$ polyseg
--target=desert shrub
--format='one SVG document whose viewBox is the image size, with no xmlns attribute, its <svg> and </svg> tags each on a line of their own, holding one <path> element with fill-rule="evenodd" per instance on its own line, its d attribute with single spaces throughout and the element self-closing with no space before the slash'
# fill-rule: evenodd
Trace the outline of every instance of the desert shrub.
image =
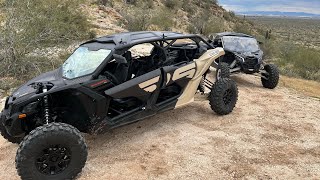
<svg viewBox="0 0 320 180">
<path fill-rule="evenodd" d="M 171 9 L 175 9 L 180 5 L 180 1 L 178 0 L 164 0 L 164 5 L 169 8 Z"/>
<path fill-rule="evenodd" d="M 29 78 L 44 71 L 57 67 L 52 61 L 48 61 L 45 57 L 38 56 L 34 52 L 35 49 L 42 49 L 55 46 L 61 44 L 67 44 L 77 40 L 87 39 L 93 33 L 90 33 L 90 25 L 85 16 L 79 9 L 79 0 L 34 0 L 27 3 L 23 0 L 17 0 L 13 1 L 5 1 L 4 8 L 4 12 L 6 19 L 3 28 L 1 28 L 3 39 L 0 49 L 0 57 L 2 57 L 0 68 L 0 77 L 7 77 L 5 76 L 24 78 Z"/>
<path fill-rule="evenodd" d="M 234 12 L 232 11 L 227 11 L 223 12 L 223 18 L 227 21 L 232 21 L 232 22 L 236 20 L 236 16 Z"/>
<path fill-rule="evenodd" d="M 190 16 L 191 16 L 195 13 L 196 9 L 194 5 L 192 5 L 194 4 L 189 1 L 191 0 L 183 0 L 182 5 L 182 9 L 189 14 L 187 15 Z"/>
<path fill-rule="evenodd" d="M 158 28 L 158 30 L 162 30 L 167 31 L 171 30 L 171 29 L 174 25 L 174 21 L 172 20 L 170 11 L 166 9 L 161 9 L 154 13 L 155 14 L 151 19 L 151 24 L 156 25 Z"/>
<path fill-rule="evenodd" d="M 236 25 L 235 23 L 234 29 L 233 27 L 234 32 L 242 33 L 251 35 L 252 34 L 252 30 L 251 29 L 247 24 L 243 23 L 242 24 L 238 23 Z"/>
<path fill-rule="evenodd" d="M 129 6 L 125 8 L 120 12 L 123 17 L 123 19 L 120 23 L 124 25 L 127 30 L 132 31 L 141 31 L 150 30 L 150 26 L 153 24 L 162 30 L 171 28 L 172 24 L 173 26 L 173 21 L 169 14 L 173 14 L 166 8 L 162 8 L 154 9 L 153 10 L 154 4 L 153 0 L 147 0 L 143 1 L 138 1 L 137 4 L 133 6 Z"/>
<path fill-rule="evenodd" d="M 139 0 L 124 0 L 125 3 L 130 4 L 136 5 L 138 1 Z"/>
<path fill-rule="evenodd" d="M 142 31 L 147 30 L 150 24 L 150 17 L 151 19 L 150 11 L 149 9 L 141 8 L 130 8 L 132 9 L 128 9 L 122 12 L 121 13 L 124 18 L 126 22 L 124 23 L 127 30 L 128 29 L 130 31 Z"/>
<path fill-rule="evenodd" d="M 210 9 L 210 6 L 214 4 L 217 4 L 217 1 L 215 0 L 193 0 L 192 2 L 197 6 L 202 8 L 204 9 L 208 9 L 206 10 Z"/>
<path fill-rule="evenodd" d="M 280 47 L 281 49 L 280 59 L 278 63 L 282 69 L 283 73 L 287 74 L 288 75 L 301 77 L 307 79 L 315 80 L 320 81 L 320 63 L 319 59 L 320 55 L 320 52 L 314 49 L 305 47 L 301 47 L 296 45 L 292 45 L 291 47 L 284 46 Z"/>
<path fill-rule="evenodd" d="M 208 14 L 206 13 L 200 13 L 200 14 L 192 19 L 190 25 L 189 25 L 187 30 L 191 33 L 202 34 L 207 36 L 208 35 L 219 32 L 223 31 L 224 25 L 224 24 L 223 20 L 215 16 L 208 16 Z"/>
<path fill-rule="evenodd" d="M 145 7 L 153 9 L 155 5 L 153 0 L 146 0 L 144 1 Z"/>
<path fill-rule="evenodd" d="M 98 0 L 93 3 L 96 4 L 100 5 L 113 7 L 114 5 L 114 1 L 112 0 Z"/>
<path fill-rule="evenodd" d="M 1 93 L 5 93 L 1 91 L 4 91 L 2 90 L 7 91 L 14 87 L 18 87 L 22 82 L 22 81 L 12 77 L 6 77 L 4 78 L 0 78 L 0 96 L 4 94 Z"/>
<path fill-rule="evenodd" d="M 217 0 L 203 0 L 204 3 L 209 4 L 217 4 Z"/>
<path fill-rule="evenodd" d="M 311 80 L 315 80 L 320 82 L 320 63 L 319 58 L 320 56 L 320 52 L 315 49 L 299 46 L 301 45 L 295 45 L 292 41 L 282 42 L 277 41 L 269 40 L 271 41 L 266 41 L 262 47 L 267 57 L 275 60 L 274 62 L 278 65 L 280 70 L 281 74 L 289 76 L 302 78 Z"/>
<path fill-rule="evenodd" d="M 273 59 L 278 57 L 279 55 L 278 50 L 276 44 L 272 41 L 263 41 L 263 44 L 259 46 L 261 47 L 260 48 L 262 49 L 264 53 L 264 59 Z"/>
</svg>

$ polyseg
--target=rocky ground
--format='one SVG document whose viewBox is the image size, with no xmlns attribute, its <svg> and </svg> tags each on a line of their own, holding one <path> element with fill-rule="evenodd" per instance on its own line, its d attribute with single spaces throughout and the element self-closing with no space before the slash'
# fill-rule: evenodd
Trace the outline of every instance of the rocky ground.
<svg viewBox="0 0 320 180">
<path fill-rule="evenodd" d="M 238 82 L 240 94 L 238 103 L 233 113 L 226 116 L 218 116 L 211 111 L 207 101 L 197 101 L 183 108 L 166 112 L 137 123 L 114 130 L 104 135 L 94 136 L 85 135 L 89 148 L 89 155 L 87 163 L 82 173 L 77 179 L 81 180 L 104 179 L 230 179 L 238 178 L 255 179 L 305 179 L 320 178 L 320 103 L 319 99 L 308 97 L 283 87 L 272 90 L 268 90 L 261 87 L 259 79 L 244 74 L 234 78 Z M 19 179 L 15 170 L 14 158 L 18 145 L 12 144 L 0 138 L 0 179 Z"/>
</svg>

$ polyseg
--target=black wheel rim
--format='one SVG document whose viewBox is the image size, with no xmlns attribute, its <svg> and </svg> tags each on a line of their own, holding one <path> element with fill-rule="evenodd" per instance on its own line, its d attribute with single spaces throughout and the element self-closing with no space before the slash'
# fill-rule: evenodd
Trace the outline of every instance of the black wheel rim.
<svg viewBox="0 0 320 180">
<path fill-rule="evenodd" d="M 44 174 L 49 175 L 55 175 L 60 173 L 66 169 L 70 163 L 71 158 L 71 154 L 69 149 L 61 146 L 60 145 L 56 145 L 45 149 L 44 148 L 42 152 L 36 160 L 36 166 L 39 171 Z"/>
<path fill-rule="evenodd" d="M 224 94 L 223 97 L 223 101 L 225 105 L 226 105 L 230 104 L 233 98 L 233 91 L 231 89 L 227 89 Z"/>
</svg>

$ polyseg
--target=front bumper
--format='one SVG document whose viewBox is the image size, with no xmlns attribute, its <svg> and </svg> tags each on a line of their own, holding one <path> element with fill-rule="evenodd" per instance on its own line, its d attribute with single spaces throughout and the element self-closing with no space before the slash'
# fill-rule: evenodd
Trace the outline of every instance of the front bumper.
<svg viewBox="0 0 320 180">
<path fill-rule="evenodd" d="M 242 63 L 242 68 L 244 72 L 249 74 L 254 73 L 255 73 L 259 72 L 261 64 L 261 63 L 258 58 L 251 57 L 247 57 L 246 59 L 245 57 L 243 64 Z"/>
<path fill-rule="evenodd" d="M 22 127 L 22 120 L 18 118 L 18 117 L 20 113 L 15 113 L 11 115 L 8 109 L 4 109 L 0 114 L 0 122 L 5 128 L 8 134 L 14 137 L 20 137 L 24 136 L 25 133 Z"/>
</svg>

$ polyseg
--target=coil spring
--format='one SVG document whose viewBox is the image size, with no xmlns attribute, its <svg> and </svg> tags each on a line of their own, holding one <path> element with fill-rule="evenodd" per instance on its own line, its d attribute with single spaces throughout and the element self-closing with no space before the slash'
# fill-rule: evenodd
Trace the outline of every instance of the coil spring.
<svg viewBox="0 0 320 180">
<path fill-rule="evenodd" d="M 45 124 L 49 124 L 50 120 L 50 111 L 49 100 L 48 95 L 46 95 L 43 97 L 44 105 L 44 114 Z M 47 89 L 43 89 L 43 92 L 47 92 Z"/>
</svg>

